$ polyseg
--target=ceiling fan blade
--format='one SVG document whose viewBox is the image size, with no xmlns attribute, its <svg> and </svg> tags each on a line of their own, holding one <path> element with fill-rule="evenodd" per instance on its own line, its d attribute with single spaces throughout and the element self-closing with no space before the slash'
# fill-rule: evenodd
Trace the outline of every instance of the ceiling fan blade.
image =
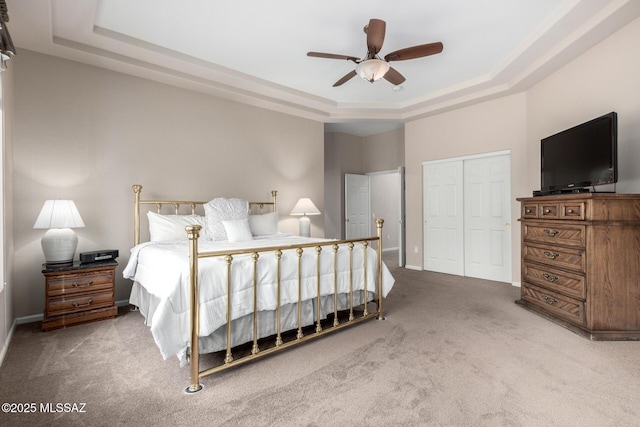
<svg viewBox="0 0 640 427">
<path fill-rule="evenodd" d="M 351 56 L 335 54 L 316 52 L 309 52 L 308 51 L 307 56 L 313 57 L 326 58 L 333 59 L 350 60 L 355 62 L 359 61 L 359 58 L 358 58 Z"/>
<path fill-rule="evenodd" d="M 389 69 L 383 77 L 388 81 L 394 85 L 398 85 L 403 83 L 406 79 L 405 77 L 392 67 L 389 68 Z"/>
<path fill-rule="evenodd" d="M 334 82 L 333 87 L 335 87 L 339 86 L 343 84 L 358 74 L 355 72 L 357 71 L 353 70 L 347 74 L 340 79 L 335 83 Z"/>
<path fill-rule="evenodd" d="M 387 61 L 396 61 L 414 59 L 440 53 L 443 51 L 443 44 L 440 42 L 436 42 L 434 43 L 424 44 L 398 50 L 388 54 L 383 58 Z"/>
<path fill-rule="evenodd" d="M 367 44 L 368 52 L 372 55 L 377 54 L 380 50 L 383 44 L 385 36 L 386 26 L 385 21 L 378 19 L 371 19 L 366 29 L 367 37 Z"/>
</svg>

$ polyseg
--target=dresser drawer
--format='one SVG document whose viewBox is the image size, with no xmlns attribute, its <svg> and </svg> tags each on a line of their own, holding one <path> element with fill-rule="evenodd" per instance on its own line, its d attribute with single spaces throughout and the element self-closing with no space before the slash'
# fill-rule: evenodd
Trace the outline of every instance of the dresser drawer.
<svg viewBox="0 0 640 427">
<path fill-rule="evenodd" d="M 113 292 L 105 292 L 103 293 L 96 293 L 73 296 L 65 296 L 60 298 L 50 299 L 46 308 L 47 310 L 46 317 L 52 317 L 64 315 L 106 307 L 113 306 L 115 301 Z"/>
<path fill-rule="evenodd" d="M 586 206 L 585 202 L 570 202 L 568 201 L 562 202 L 549 201 L 537 203 L 531 202 L 522 202 L 522 218 L 527 219 L 548 219 L 571 220 L 584 220 L 586 216 Z"/>
<path fill-rule="evenodd" d="M 111 269 L 89 272 L 75 272 L 67 274 L 59 274 L 48 278 L 47 283 L 47 296 L 54 297 L 68 294 L 92 292 L 109 289 L 113 287 L 114 279 L 114 271 Z"/>
<path fill-rule="evenodd" d="M 585 276 L 578 274 L 566 272 L 547 267 L 538 266 L 525 263 L 523 266 L 523 280 L 563 294 L 584 301 L 586 298 L 586 283 Z"/>
<path fill-rule="evenodd" d="M 559 217 L 560 219 L 585 220 L 585 211 L 586 211 L 584 202 L 564 202 L 560 204 Z"/>
<path fill-rule="evenodd" d="M 568 297 L 563 295 L 525 282 L 522 284 L 521 295 L 522 299 L 527 301 L 534 305 L 538 306 L 544 310 L 557 316 L 565 320 L 581 325 L 585 325 L 585 307 L 584 302 Z"/>
<path fill-rule="evenodd" d="M 550 203 L 539 203 L 539 217 L 549 219 L 558 219 L 560 210 L 558 203 Z"/>
<path fill-rule="evenodd" d="M 568 248 L 562 248 L 551 245 L 541 245 L 529 243 L 525 243 L 522 249 L 523 261 L 531 261 L 548 265 L 548 266 L 567 269 L 575 272 L 584 273 L 586 270 L 586 258 L 584 250 Z"/>
<path fill-rule="evenodd" d="M 584 248 L 586 243 L 586 229 L 584 225 L 553 224 L 533 223 L 525 223 L 523 226 L 523 238 L 527 241 L 565 245 L 580 248 Z"/>
<path fill-rule="evenodd" d="M 538 218 L 538 204 L 536 203 L 523 203 L 522 206 L 522 217 L 525 218 L 534 218 L 532 219 Z"/>
</svg>

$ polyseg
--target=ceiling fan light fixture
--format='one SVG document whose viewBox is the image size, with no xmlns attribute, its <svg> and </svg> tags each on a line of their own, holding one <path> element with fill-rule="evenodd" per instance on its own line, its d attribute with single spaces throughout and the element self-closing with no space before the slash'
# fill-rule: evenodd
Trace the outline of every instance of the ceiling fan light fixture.
<svg viewBox="0 0 640 427">
<path fill-rule="evenodd" d="M 379 59 L 369 59 L 358 63 L 355 70 L 358 75 L 366 81 L 373 82 L 381 78 L 386 74 L 390 67 L 386 61 Z"/>
</svg>

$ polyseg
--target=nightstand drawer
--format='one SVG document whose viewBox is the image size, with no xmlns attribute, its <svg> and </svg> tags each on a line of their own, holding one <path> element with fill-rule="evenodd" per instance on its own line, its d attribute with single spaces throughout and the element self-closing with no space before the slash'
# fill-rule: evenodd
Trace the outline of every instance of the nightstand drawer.
<svg viewBox="0 0 640 427">
<path fill-rule="evenodd" d="M 73 297 L 66 297 L 55 299 L 51 299 L 47 307 L 47 317 L 53 317 L 106 307 L 113 306 L 114 304 L 114 296 L 112 292 L 104 292 L 106 293 L 85 294 Z"/>
<path fill-rule="evenodd" d="M 48 281 L 47 294 L 52 297 L 79 292 L 93 292 L 106 289 L 110 289 L 113 285 L 114 277 L 114 271 L 110 270 L 104 270 L 88 273 L 76 273 L 65 275 L 58 275 L 52 278 Z"/>
</svg>

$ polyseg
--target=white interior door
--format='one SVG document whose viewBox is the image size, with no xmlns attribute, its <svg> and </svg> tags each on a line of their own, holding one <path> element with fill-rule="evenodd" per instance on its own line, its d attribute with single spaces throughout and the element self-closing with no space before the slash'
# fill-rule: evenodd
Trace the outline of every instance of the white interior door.
<svg viewBox="0 0 640 427">
<path fill-rule="evenodd" d="M 466 276 L 506 282 L 511 282 L 511 251 L 510 170 L 510 155 L 505 155 L 464 160 L 464 230 L 465 264 L 464 270 Z"/>
<path fill-rule="evenodd" d="M 365 175 L 345 174 L 345 229 L 346 239 L 354 239 L 364 237 L 370 237 L 370 186 L 369 177 Z"/>
<path fill-rule="evenodd" d="M 423 209 L 424 223 L 423 230 L 424 248 L 423 263 L 426 270 L 459 275 L 464 275 L 464 260 L 463 195 L 463 161 L 458 161 L 427 163 L 423 167 Z"/>
</svg>

